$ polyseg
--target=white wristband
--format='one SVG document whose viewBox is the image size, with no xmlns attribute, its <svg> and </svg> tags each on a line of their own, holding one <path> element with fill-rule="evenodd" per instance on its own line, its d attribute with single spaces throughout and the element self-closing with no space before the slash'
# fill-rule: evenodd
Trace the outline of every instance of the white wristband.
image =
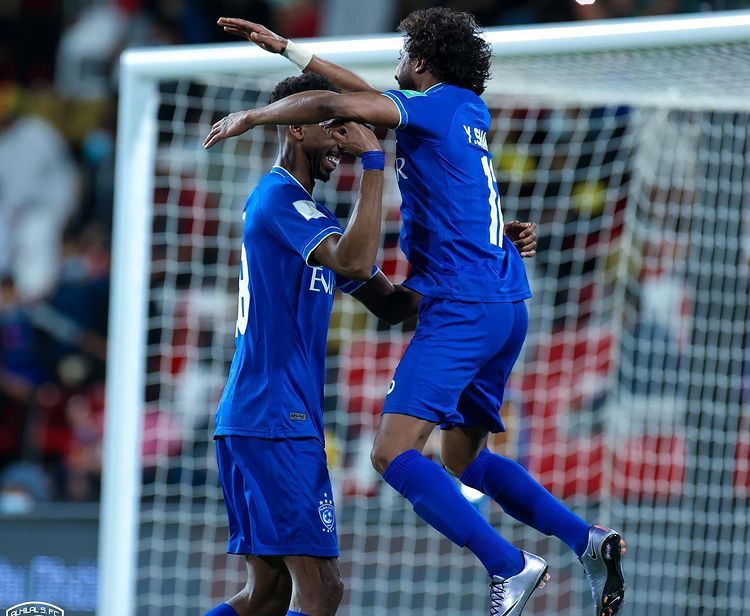
<svg viewBox="0 0 750 616">
<path fill-rule="evenodd" d="M 294 43 L 293 41 L 289 40 L 285 49 L 281 54 L 288 59 L 300 69 L 301 71 L 305 69 L 312 60 L 313 54 L 309 51 Z"/>
</svg>

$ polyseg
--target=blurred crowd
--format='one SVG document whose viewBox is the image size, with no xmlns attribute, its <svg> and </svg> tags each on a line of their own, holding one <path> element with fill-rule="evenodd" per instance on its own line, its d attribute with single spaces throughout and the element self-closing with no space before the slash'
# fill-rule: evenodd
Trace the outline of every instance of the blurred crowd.
<svg viewBox="0 0 750 616">
<path fill-rule="evenodd" d="M 400 18 L 415 9 L 437 4 L 473 12 L 482 26 L 489 26 L 741 8 L 750 2 L 726 0 L 601 0 L 594 3 L 552 0 L 456 0 L 438 3 L 425 0 L 382 0 L 366 3 L 334 0 L 13 0 L 0 5 L 0 511 L 24 511 L 34 502 L 58 499 L 84 501 L 97 499 L 100 472 L 114 166 L 118 56 L 125 47 L 141 45 L 212 43 L 230 39 L 213 24 L 219 15 L 239 16 L 263 23 L 286 36 L 294 38 L 393 31 Z"/>
</svg>

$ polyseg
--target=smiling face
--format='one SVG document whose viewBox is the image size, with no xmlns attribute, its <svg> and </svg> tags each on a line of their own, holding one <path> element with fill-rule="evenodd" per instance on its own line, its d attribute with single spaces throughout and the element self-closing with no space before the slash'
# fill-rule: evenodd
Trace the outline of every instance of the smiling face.
<svg viewBox="0 0 750 616">
<path fill-rule="evenodd" d="M 314 179 L 323 181 L 327 181 L 340 162 L 341 156 L 341 151 L 336 141 L 330 136 L 317 124 L 304 126 L 303 138 L 301 141 L 302 150 L 310 163 L 310 168 L 313 174 Z"/>
</svg>

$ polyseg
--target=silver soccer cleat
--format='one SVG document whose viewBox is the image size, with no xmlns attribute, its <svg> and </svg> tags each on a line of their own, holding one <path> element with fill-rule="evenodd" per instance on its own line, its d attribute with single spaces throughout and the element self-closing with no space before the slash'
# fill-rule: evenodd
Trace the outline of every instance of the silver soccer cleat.
<svg viewBox="0 0 750 616">
<path fill-rule="evenodd" d="M 623 605 L 626 586 L 621 564 L 621 559 L 625 552 L 625 544 L 618 532 L 599 526 L 592 526 L 589 530 L 588 545 L 581 559 L 591 590 L 597 616 L 614 616 Z"/>
<path fill-rule="evenodd" d="M 522 550 L 525 562 L 524 568 L 517 575 L 504 579 L 495 575 L 490 583 L 490 616 L 516 616 L 521 614 L 524 607 L 534 590 L 542 587 L 549 579 L 546 560 Z"/>
</svg>

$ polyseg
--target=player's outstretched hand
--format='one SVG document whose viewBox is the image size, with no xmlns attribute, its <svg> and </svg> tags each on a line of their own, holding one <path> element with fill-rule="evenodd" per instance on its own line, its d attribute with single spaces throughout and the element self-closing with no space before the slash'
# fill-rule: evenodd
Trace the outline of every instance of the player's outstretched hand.
<svg viewBox="0 0 750 616">
<path fill-rule="evenodd" d="M 320 124 L 324 131 L 335 139 L 343 151 L 358 156 L 364 152 L 383 149 L 373 131 L 366 126 L 355 122 L 346 122 L 339 120 L 329 120 Z"/>
<path fill-rule="evenodd" d="M 204 149 L 208 149 L 217 143 L 227 138 L 237 136 L 254 127 L 249 119 L 249 115 L 247 111 L 239 111 L 231 114 L 221 119 L 213 125 L 203 144 Z"/>
<path fill-rule="evenodd" d="M 505 234 L 513 243 L 521 256 L 526 258 L 535 256 L 537 245 L 536 223 L 530 222 L 521 222 L 514 220 L 505 225 Z"/>
<path fill-rule="evenodd" d="M 217 24 L 222 27 L 225 32 L 248 40 L 256 44 L 263 49 L 272 53 L 282 53 L 286 48 L 288 43 L 288 39 L 281 37 L 262 25 L 241 19 L 222 17 L 218 19 Z"/>
</svg>

